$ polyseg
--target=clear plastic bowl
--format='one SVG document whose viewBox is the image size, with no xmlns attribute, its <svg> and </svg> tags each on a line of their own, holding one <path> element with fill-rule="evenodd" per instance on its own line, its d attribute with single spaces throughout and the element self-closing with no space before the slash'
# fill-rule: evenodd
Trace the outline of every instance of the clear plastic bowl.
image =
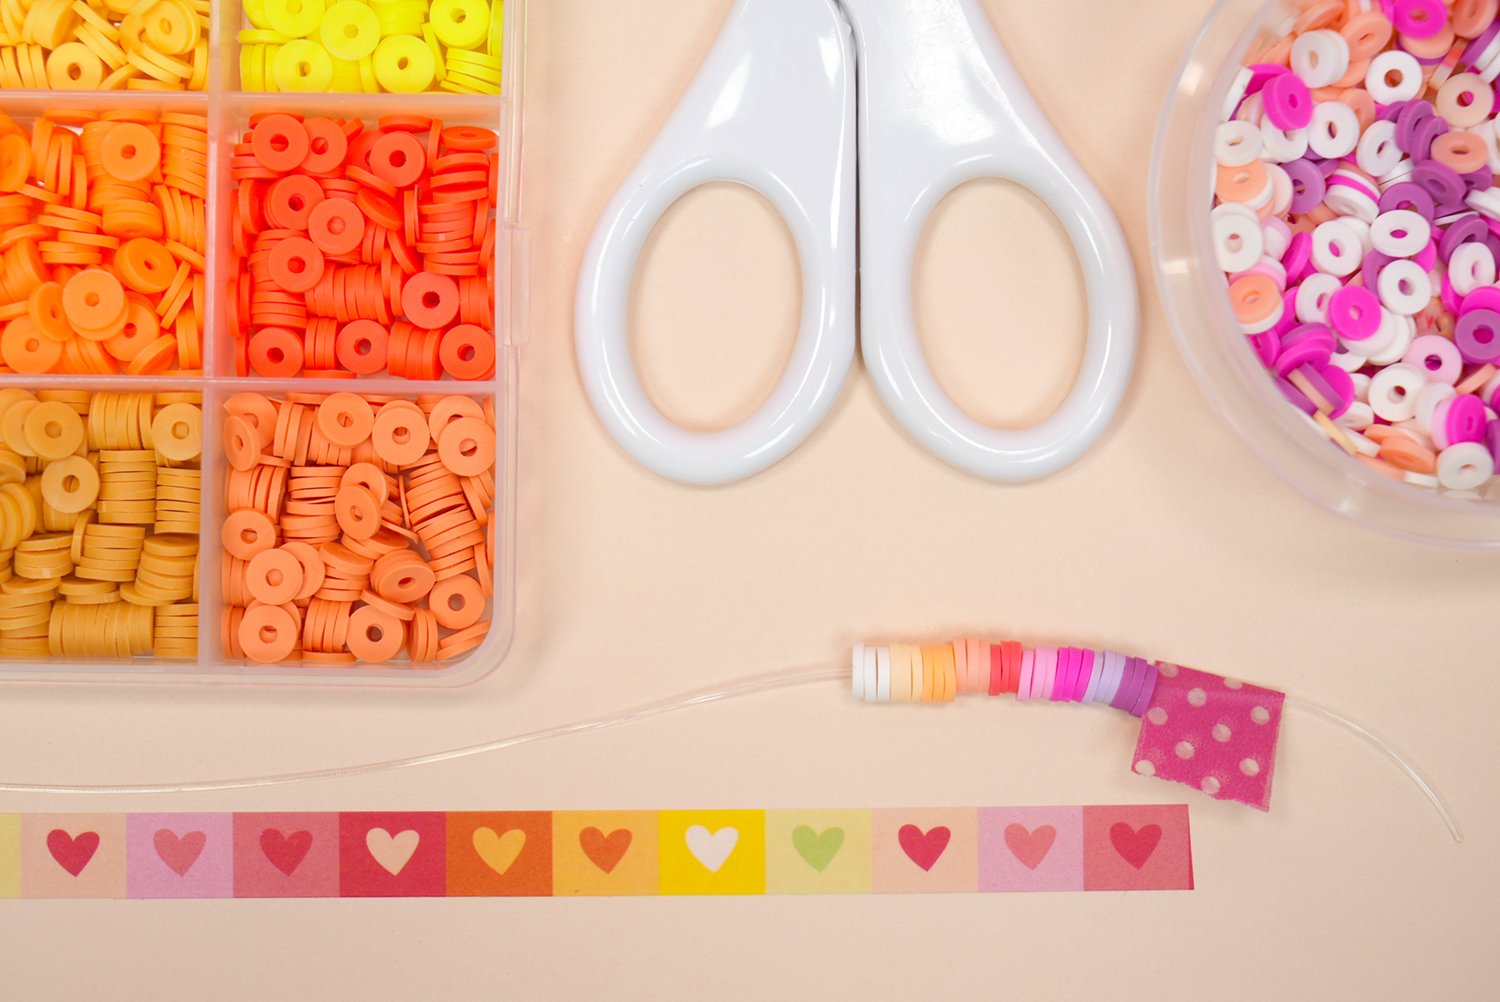
<svg viewBox="0 0 1500 1002">
<path fill-rule="evenodd" d="M 1287 0 L 1219 0 L 1192 43 L 1167 98 L 1155 142 L 1150 173 L 1150 231 L 1158 286 L 1181 352 L 1205 394 L 1255 454 L 1308 498 L 1365 526 L 1411 540 L 1472 548 L 1500 547 L 1500 489 L 1493 482 L 1477 497 L 1456 496 L 1391 480 L 1354 461 L 1308 425 L 1303 415 L 1285 402 L 1235 324 L 1211 248 L 1208 211 L 1212 204 L 1212 141 L 1232 79 L 1252 45 L 1275 34 L 1284 34 L 1299 6 Z"/>
<path fill-rule="evenodd" d="M 370 687 L 443 688 L 472 684 L 496 669 L 506 656 L 515 630 L 518 347 L 526 340 L 529 305 L 527 286 L 528 233 L 523 224 L 521 191 L 526 0 L 506 2 L 504 77 L 502 97 L 449 94 L 263 94 L 236 91 L 238 48 L 233 35 L 241 17 L 239 2 L 214 3 L 210 36 L 210 68 L 207 90 L 199 93 L 14 91 L 0 88 L 0 110 L 27 126 L 40 115 L 71 109 L 96 111 L 129 105 L 207 115 L 209 135 L 207 297 L 203 376 L 0 375 L 0 385 L 136 392 L 201 390 L 204 420 L 202 536 L 199 559 L 200 630 L 196 660 L 144 658 L 110 661 L 51 659 L 38 663 L 0 659 L 0 681 L 263 684 Z M 453 394 L 493 400 L 496 424 L 496 492 L 492 517 L 496 531 L 489 633 L 481 646 L 456 660 L 418 669 L 404 661 L 332 669 L 308 664 L 259 665 L 226 657 L 220 637 L 222 548 L 216 539 L 224 513 L 223 400 L 241 390 L 273 394 L 349 390 L 386 395 Z M 501 169 L 495 265 L 497 362 L 494 378 L 476 381 L 419 381 L 380 376 L 349 380 L 235 378 L 229 350 L 232 338 L 224 308 L 225 272 L 230 262 L 230 208 L 235 187 L 229 171 L 230 149 L 255 115 L 277 110 L 373 120 L 387 114 L 416 114 L 495 130 L 500 136 Z"/>
</svg>

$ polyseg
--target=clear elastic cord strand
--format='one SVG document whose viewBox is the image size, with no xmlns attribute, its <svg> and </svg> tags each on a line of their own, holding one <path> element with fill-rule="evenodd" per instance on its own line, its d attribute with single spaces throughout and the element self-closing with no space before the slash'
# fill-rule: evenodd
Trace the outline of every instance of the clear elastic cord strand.
<svg viewBox="0 0 1500 1002">
<path fill-rule="evenodd" d="M 1286 705 L 1306 712 L 1341 726 L 1362 739 L 1376 749 L 1397 766 L 1431 803 L 1448 829 L 1455 843 L 1463 843 L 1462 831 L 1452 811 L 1442 796 L 1402 751 L 1380 736 L 1358 723 L 1340 714 L 1316 704 L 1287 696 Z"/>
<path fill-rule="evenodd" d="M 630 710 L 433 753 L 348 766 L 250 777 L 160 784 L 117 784 L 87 785 L 0 783 L 0 793 L 75 795 L 139 795 L 195 793 L 271 787 L 360 776 L 453 761 L 556 738 L 633 723 L 699 705 L 775 690 L 821 682 L 847 679 L 848 668 L 804 667 L 746 677 L 742 680 L 693 691 L 638 706 Z"/>
</svg>

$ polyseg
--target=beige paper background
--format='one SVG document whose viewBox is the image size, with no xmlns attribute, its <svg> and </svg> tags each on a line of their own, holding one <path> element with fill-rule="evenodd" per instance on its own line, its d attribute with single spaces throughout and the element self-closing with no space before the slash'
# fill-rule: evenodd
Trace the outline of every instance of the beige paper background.
<svg viewBox="0 0 1500 1002">
<path fill-rule="evenodd" d="M 749 483 L 716 492 L 677 488 L 634 467 L 596 424 L 575 377 L 570 308 L 582 243 L 605 200 L 689 81 L 729 7 L 728 0 L 532 0 L 526 200 L 534 235 L 533 337 L 523 356 L 521 627 L 510 661 L 481 686 L 452 694 L 5 688 L 0 774 L 9 779 L 93 782 L 232 775 L 367 761 L 556 723 L 778 666 L 833 660 L 862 637 L 938 639 L 964 630 L 1116 646 L 1270 683 L 1333 706 L 1396 738 L 1450 795 L 1470 838 L 1455 847 L 1416 791 L 1358 741 L 1300 714 L 1285 727 L 1274 812 L 1264 815 L 1129 775 L 1132 721 L 1110 712 L 976 700 L 943 709 L 858 707 L 831 687 L 789 691 L 438 768 L 285 789 L 185 798 L 94 799 L 2 798 L 5 810 L 179 810 L 742 807 L 1151 802 L 1191 800 L 1199 890 L 1191 893 L 692 900 L 29 902 L 0 907 L 5 994 L 20 998 L 435 998 L 870 997 L 1376 999 L 1492 997 L 1500 976 L 1494 933 L 1500 914 L 1495 557 L 1427 550 L 1375 536 L 1310 506 L 1254 461 L 1205 402 L 1178 359 L 1151 283 L 1145 227 L 1148 150 L 1162 94 L 1209 0 L 1106 4 L 1082 0 L 984 0 L 1021 72 L 1120 215 L 1132 242 L 1145 312 L 1138 374 L 1118 428 L 1080 465 L 1040 485 L 996 488 L 951 471 L 913 446 L 887 417 L 858 368 L 828 422 L 794 457 Z M 1021 420 L 1060 398 L 1082 339 L 1075 275 L 1051 222 L 1002 186 L 976 185 L 940 209 L 917 280 L 923 338 L 942 380 L 976 415 Z M 639 285 L 635 341 L 653 391 L 673 415 L 709 424 L 742 417 L 771 386 L 794 333 L 795 258 L 775 219 L 748 194 L 714 190 L 675 210 L 652 245 Z"/>
</svg>

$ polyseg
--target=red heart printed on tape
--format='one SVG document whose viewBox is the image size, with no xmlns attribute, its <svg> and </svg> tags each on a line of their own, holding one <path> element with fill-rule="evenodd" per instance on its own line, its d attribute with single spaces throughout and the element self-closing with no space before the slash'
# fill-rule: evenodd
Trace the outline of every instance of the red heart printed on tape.
<svg viewBox="0 0 1500 1002">
<path fill-rule="evenodd" d="M 166 865 L 180 876 L 185 876 L 200 856 L 207 841 L 205 833 L 198 831 L 192 831 L 180 836 L 168 829 L 160 829 L 154 834 L 153 843 L 156 853 Z"/>
<path fill-rule="evenodd" d="M 606 874 L 612 873 L 630 847 L 634 834 L 628 829 L 616 829 L 607 835 L 598 828 L 591 826 L 581 830 L 579 834 L 580 847 L 589 860 L 599 869 Z"/>
<path fill-rule="evenodd" d="M 259 841 L 262 851 L 270 863 L 289 878 L 306 856 L 313 843 L 313 837 L 310 832 L 303 830 L 296 831 L 288 835 L 275 828 L 268 828 L 262 831 Z"/>
<path fill-rule="evenodd" d="M 1128 863 L 1137 869 L 1143 868 L 1157 848 L 1163 834 L 1160 825 L 1148 824 L 1136 829 L 1124 822 L 1118 822 L 1110 828 L 1110 839 L 1117 853 Z"/>
<path fill-rule="evenodd" d="M 54 829 L 47 836 L 47 846 L 51 855 L 58 864 L 72 876 L 77 877 L 92 859 L 100 844 L 100 837 L 96 832 L 86 831 L 75 837 L 61 829 Z"/>
<path fill-rule="evenodd" d="M 951 830 L 944 826 L 935 827 L 925 833 L 916 825 L 908 824 L 901 827 L 898 833 L 898 840 L 905 854 L 924 871 L 930 871 L 945 851 L 951 838 Z"/>
<path fill-rule="evenodd" d="M 1042 825 L 1031 831 L 1019 823 L 1012 823 L 1004 829 L 1004 841 L 1014 857 L 1024 866 L 1033 871 L 1042 863 L 1053 847 L 1057 834 L 1054 825 Z"/>
</svg>

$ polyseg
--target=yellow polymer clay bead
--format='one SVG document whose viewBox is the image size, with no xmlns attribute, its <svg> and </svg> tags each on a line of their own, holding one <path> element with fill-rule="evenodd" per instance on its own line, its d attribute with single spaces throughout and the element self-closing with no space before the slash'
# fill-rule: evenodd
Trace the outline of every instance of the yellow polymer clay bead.
<svg viewBox="0 0 1500 1002">
<path fill-rule="evenodd" d="M 98 89 L 104 77 L 104 64 L 98 55 L 82 42 L 68 42 L 55 48 L 47 59 L 47 80 L 53 89 Z"/>
<path fill-rule="evenodd" d="M 328 51 L 316 43 L 306 39 L 297 39 L 279 48 L 271 67 L 271 74 L 278 90 L 285 92 L 319 92 L 327 90 L 333 75 L 333 63 Z"/>
<path fill-rule="evenodd" d="M 489 30 L 489 5 L 482 0 L 433 0 L 428 17 L 438 37 L 447 46 L 461 48 L 470 48 L 485 40 Z"/>
<path fill-rule="evenodd" d="M 397 93 L 414 93 L 427 90 L 433 82 L 435 71 L 435 61 L 430 50 L 422 39 L 410 35 L 395 35 L 382 40 L 373 56 L 375 78 L 386 91 Z"/>
<path fill-rule="evenodd" d="M 323 0 L 265 0 L 264 11 L 269 27 L 281 33 L 294 38 L 301 38 L 309 35 L 316 30 L 324 15 L 325 7 Z"/>
<path fill-rule="evenodd" d="M 327 9 L 318 30 L 318 38 L 331 55 L 342 60 L 355 61 L 374 52 L 381 39 L 381 27 L 374 11 L 368 6 L 355 0 L 340 0 Z"/>
</svg>

